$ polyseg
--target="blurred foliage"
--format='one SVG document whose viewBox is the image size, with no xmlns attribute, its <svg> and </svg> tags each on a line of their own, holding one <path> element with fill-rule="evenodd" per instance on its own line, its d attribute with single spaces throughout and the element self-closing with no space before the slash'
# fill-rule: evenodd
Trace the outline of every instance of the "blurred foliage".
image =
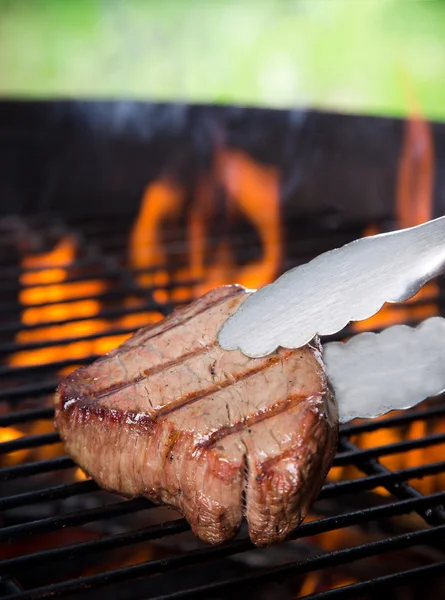
<svg viewBox="0 0 445 600">
<path fill-rule="evenodd" d="M 234 103 L 287 107 L 307 105 L 338 110 L 399 115 L 412 109 L 411 89 L 423 112 L 432 118 L 445 119 L 445 0 L 63 0 L 0 0 L 0 95 L 5 96 L 36 97 L 114 97 Z"/>
</svg>

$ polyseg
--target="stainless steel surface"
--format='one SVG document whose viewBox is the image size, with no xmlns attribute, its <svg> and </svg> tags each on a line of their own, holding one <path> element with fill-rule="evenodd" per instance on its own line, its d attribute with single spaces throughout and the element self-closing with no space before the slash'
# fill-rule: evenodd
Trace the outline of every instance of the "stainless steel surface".
<svg viewBox="0 0 445 600">
<path fill-rule="evenodd" d="M 228 319 L 219 332 L 219 344 L 226 350 L 239 349 L 249 357 L 263 357 L 280 347 L 297 348 L 306 344 L 316 335 L 331 335 L 343 329 L 349 322 L 363 320 L 377 313 L 385 302 L 399 302 L 412 297 L 425 283 L 443 270 L 445 263 L 445 216 L 416 227 L 360 239 L 323 254 L 308 263 L 287 272 L 271 284 L 251 294 L 232 317 Z"/>
<path fill-rule="evenodd" d="M 445 319 L 433 316 L 414 328 L 402 324 L 389 327 L 378 334 L 366 332 L 355 336 L 347 342 L 332 342 L 324 345 L 324 363 L 331 382 L 334 388 L 338 405 L 340 422 L 344 423 L 356 418 L 373 418 L 394 410 L 409 409 L 429 397 L 437 395 L 445 390 Z"/>
</svg>

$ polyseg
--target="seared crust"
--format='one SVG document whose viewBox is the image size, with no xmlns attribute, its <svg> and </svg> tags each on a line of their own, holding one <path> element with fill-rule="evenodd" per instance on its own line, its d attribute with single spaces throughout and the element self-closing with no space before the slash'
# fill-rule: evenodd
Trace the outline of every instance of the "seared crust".
<svg viewBox="0 0 445 600">
<path fill-rule="evenodd" d="M 210 543 L 223 542 L 236 534 L 244 515 L 248 520 L 250 538 L 256 545 L 267 545 L 284 539 L 299 525 L 319 491 L 332 462 L 337 442 L 337 409 L 325 375 L 318 341 L 295 351 L 282 349 L 263 359 L 249 359 L 238 351 L 223 351 L 216 342 L 217 332 L 223 323 L 247 297 L 248 292 L 240 286 L 223 286 L 160 322 L 141 330 L 119 348 L 90 365 L 77 370 L 62 381 L 55 395 L 55 424 L 69 453 L 103 487 L 130 497 L 143 495 L 157 502 L 175 507 L 185 515 L 196 535 Z"/>
</svg>

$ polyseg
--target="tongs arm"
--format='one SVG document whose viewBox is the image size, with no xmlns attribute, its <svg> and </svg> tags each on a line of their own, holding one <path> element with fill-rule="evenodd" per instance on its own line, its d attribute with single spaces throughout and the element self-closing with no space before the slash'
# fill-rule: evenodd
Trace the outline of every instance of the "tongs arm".
<svg viewBox="0 0 445 600">
<path fill-rule="evenodd" d="M 306 264 L 288 271 L 274 282 L 251 294 L 232 317 L 228 319 L 219 332 L 219 344 L 226 350 L 239 349 L 249 357 L 261 357 L 273 352 L 277 347 L 298 348 L 312 340 L 315 335 L 326 336 L 342 330 L 349 322 L 367 319 L 378 312 L 385 302 L 400 302 L 412 297 L 428 281 L 442 272 L 445 266 L 445 216 L 415 227 L 358 239 L 340 248 L 324 253 Z"/>
</svg>

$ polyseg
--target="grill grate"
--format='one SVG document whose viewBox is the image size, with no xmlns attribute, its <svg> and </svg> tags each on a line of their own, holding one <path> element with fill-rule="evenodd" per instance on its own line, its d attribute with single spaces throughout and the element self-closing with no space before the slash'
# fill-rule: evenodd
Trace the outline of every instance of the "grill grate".
<svg viewBox="0 0 445 600">
<path fill-rule="evenodd" d="M 93 361 L 100 353 L 89 348 L 70 357 L 63 354 L 72 344 L 102 341 L 131 333 L 136 327 L 122 325 L 122 318 L 156 312 L 163 315 L 193 298 L 197 280 L 175 280 L 174 273 L 161 289 L 172 293 L 163 303 L 155 299 L 160 286 L 139 284 L 137 275 L 145 271 L 129 267 L 125 252 L 129 224 L 83 222 L 58 224 L 61 231 L 76 235 L 82 255 L 70 264 L 61 286 L 99 281 L 106 283 L 101 292 L 76 295 L 76 301 L 98 300 L 101 304 L 98 313 L 58 319 L 56 315 L 43 327 L 61 327 L 105 321 L 107 326 L 98 331 L 26 341 L 17 340 L 18 333 L 38 331 L 42 324 L 21 321 L 20 292 L 34 285 L 20 283 L 20 275 L 43 271 L 11 264 L 0 267 L 2 297 L 0 303 L 0 426 L 4 432 L 13 427 L 20 435 L 0 443 L 0 508 L 2 512 L 0 534 L 0 597 L 19 600 L 47 597 L 77 598 L 80 593 L 89 598 L 99 597 L 112 584 L 115 598 L 235 598 L 245 596 L 246 589 L 257 589 L 266 595 L 268 583 L 280 581 L 291 597 L 326 599 L 363 598 L 377 591 L 415 583 L 441 574 L 445 565 L 445 510 L 445 491 L 430 488 L 430 494 L 419 491 L 413 483 L 426 477 L 445 477 L 445 461 L 437 460 L 395 468 L 384 466 L 383 459 L 445 444 L 445 431 L 428 428 L 445 417 L 445 407 L 440 398 L 425 407 L 379 420 L 343 425 L 334 467 L 355 468 L 354 477 L 327 481 L 314 508 L 314 520 L 304 523 L 287 543 L 274 548 L 255 550 L 243 532 L 234 541 L 218 547 L 208 547 L 191 537 L 187 523 L 174 512 L 167 514 L 146 499 L 125 500 L 103 491 L 92 480 L 77 480 L 74 462 L 61 453 L 58 435 L 51 430 L 51 395 L 64 370 Z M 297 241 L 287 242 L 285 269 L 305 261 L 317 254 L 362 235 L 361 225 L 346 231 L 305 230 Z M 419 436 L 366 447 L 357 446 L 357 436 L 402 430 L 419 422 L 425 426 Z M 35 364 L 13 365 L 10 360 L 15 354 L 58 347 L 58 358 Z M 351 578 L 353 565 L 402 551 L 404 559 L 371 569 L 372 575 Z M 326 548 L 314 538 L 355 529 L 359 532 L 346 547 Z M 332 579 L 332 587 L 304 592 L 305 575 L 313 572 Z M 26 306 L 53 307 L 73 300 L 46 298 Z M 441 307 L 445 296 L 440 290 L 438 295 L 412 304 L 413 310 L 432 302 Z M 340 588 L 334 588 L 333 568 L 343 570 L 349 577 Z M 235 242 L 250 255 L 255 256 L 255 243 L 240 239 Z M 174 255 L 184 252 L 183 243 L 170 239 L 168 247 Z M 43 238 L 52 221 L 46 227 L 27 225 Z M 130 553 L 140 545 L 146 547 L 146 554 Z M 387 495 L 371 494 L 378 486 L 385 489 Z M 186 291 L 179 300 L 172 299 L 179 288 Z M 34 425 L 43 423 L 47 430 L 35 432 Z M 415 554 L 419 548 L 429 548 L 430 554 Z M 54 283 L 46 282 L 38 285 L 51 290 Z M 417 322 L 417 317 L 408 315 L 406 322 Z M 161 266 L 145 270 L 153 273 L 165 267 Z M 400 521 L 411 514 L 410 523 Z M 137 304 L 125 303 L 130 296 Z M 338 338 L 353 334 L 346 330 Z"/>
</svg>

